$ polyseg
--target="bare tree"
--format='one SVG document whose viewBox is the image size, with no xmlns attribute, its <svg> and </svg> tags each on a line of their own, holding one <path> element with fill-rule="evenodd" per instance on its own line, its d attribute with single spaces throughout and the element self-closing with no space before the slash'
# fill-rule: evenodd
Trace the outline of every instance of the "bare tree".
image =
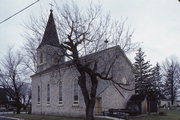
<svg viewBox="0 0 180 120">
<path fill-rule="evenodd" d="M 17 113 L 19 114 L 22 106 L 22 89 L 24 85 L 25 81 L 24 83 L 25 77 L 21 75 L 24 75 L 25 70 L 22 64 L 23 60 L 23 56 L 22 55 L 18 53 L 14 53 L 12 49 L 9 49 L 7 54 L 1 62 L 0 65 L 1 65 L 0 74 L 0 86 L 4 88 L 6 88 L 8 95 L 15 101 L 15 105 L 17 109 Z"/>
<path fill-rule="evenodd" d="M 22 102 L 24 110 L 26 110 L 26 108 L 29 107 L 27 106 L 31 104 L 32 92 L 31 84 L 29 83 L 24 83 L 23 87 L 22 85 L 21 94 Z"/>
<path fill-rule="evenodd" d="M 80 52 L 80 56 L 83 56 L 92 53 L 117 45 L 119 45 L 124 52 L 128 53 L 133 51 L 138 48 L 139 44 L 132 41 L 133 30 L 129 29 L 131 28 L 126 27 L 126 19 L 121 21 L 112 21 L 109 14 L 105 15 L 106 14 L 103 14 L 101 5 L 95 5 L 91 3 L 89 3 L 89 5 L 87 9 L 80 9 L 75 3 L 71 1 L 71 2 L 63 4 L 64 5 L 60 8 L 56 2 L 55 5 L 56 9 L 53 11 L 56 12 L 55 17 L 56 19 L 58 35 L 61 43 L 65 42 L 67 38 L 67 34 L 70 33 L 71 28 L 73 27 L 75 32 L 76 33 L 72 33 L 74 37 L 75 36 L 78 37 L 78 40 L 82 38 L 86 40 L 80 42 L 78 48 L 78 52 Z M 42 13 L 39 19 L 35 18 L 34 16 L 30 16 L 30 22 L 28 23 L 24 23 L 23 26 L 28 30 L 23 35 L 27 41 L 24 46 L 25 52 L 25 56 L 29 59 L 26 59 L 25 63 L 30 70 L 35 73 L 37 72 L 36 68 L 37 64 L 36 54 L 36 50 L 40 43 L 43 35 L 46 24 L 47 18 L 47 14 Z"/>
<path fill-rule="evenodd" d="M 173 105 L 176 99 L 178 94 L 177 92 L 180 86 L 180 66 L 178 61 L 177 58 L 173 57 L 172 57 L 168 59 L 166 59 L 166 60 L 163 64 L 164 80 L 164 94 L 167 99 L 171 100 L 171 104 Z"/>
<path fill-rule="evenodd" d="M 23 56 L 24 54 L 25 59 L 23 60 L 24 66 L 29 69 L 32 73 L 36 73 L 37 71 L 36 67 L 37 65 L 37 55 L 36 50 L 41 41 L 44 30 L 45 29 L 46 21 L 46 20 L 42 13 L 39 21 L 38 19 L 37 19 L 32 16 L 30 16 L 30 23 L 27 24 L 25 23 L 24 22 L 23 27 L 26 28 L 27 31 L 23 34 L 22 35 L 26 40 L 26 42 L 23 47 L 24 51 Z"/>
<path fill-rule="evenodd" d="M 81 89 L 86 107 L 86 120 L 93 120 L 94 118 L 93 114 L 95 103 L 98 84 L 99 79 L 111 82 L 116 88 L 122 94 L 120 89 L 127 90 L 130 90 L 126 87 L 130 84 L 125 84 L 115 81 L 113 75 L 113 68 L 116 61 L 120 56 L 117 51 L 120 49 L 116 50 L 111 54 L 112 58 L 111 60 L 107 59 L 107 55 L 105 55 L 106 59 L 100 59 L 101 60 L 105 60 L 103 63 L 107 65 L 101 66 L 101 70 L 97 68 L 99 68 L 99 58 L 95 58 L 91 61 L 86 60 L 86 55 L 100 51 L 113 46 L 119 45 L 125 52 L 129 52 L 133 50 L 137 47 L 137 44 L 131 41 L 132 33 L 129 29 L 125 29 L 125 21 L 121 22 L 114 22 L 111 20 L 109 15 L 105 15 L 102 13 L 102 9 L 100 5 L 96 5 L 90 4 L 87 9 L 80 10 L 74 2 L 65 4 L 60 8 L 56 3 L 56 10 L 57 14 L 56 18 L 58 33 L 60 40 L 61 46 L 64 50 L 64 55 L 70 59 L 75 68 L 78 73 L 78 83 Z M 39 25 L 36 25 L 37 21 L 31 21 L 34 22 L 30 26 L 26 25 L 29 30 L 36 35 L 36 33 L 42 36 L 41 28 L 39 28 Z M 28 36 L 28 42 L 25 46 L 25 48 L 29 48 L 30 44 L 29 45 L 29 41 L 39 40 L 38 37 L 31 35 L 33 36 Z M 88 90 L 86 84 L 88 80 L 90 80 L 91 86 L 90 90 Z M 45 22 L 41 22 L 40 26 L 41 24 Z M 36 47 L 39 45 L 35 45 Z"/>
</svg>

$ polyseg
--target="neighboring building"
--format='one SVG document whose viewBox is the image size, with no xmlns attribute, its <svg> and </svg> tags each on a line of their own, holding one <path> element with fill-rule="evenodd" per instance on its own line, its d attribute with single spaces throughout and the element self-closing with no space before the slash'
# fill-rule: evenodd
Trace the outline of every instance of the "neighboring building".
<svg viewBox="0 0 180 120">
<path fill-rule="evenodd" d="M 38 62 L 37 69 L 37 73 L 31 76 L 32 78 L 32 114 L 50 114 L 68 116 L 85 116 L 85 106 L 83 96 L 80 89 L 78 85 L 78 75 L 77 71 L 71 61 L 65 61 L 65 58 L 62 53 L 61 45 L 60 45 L 56 29 L 52 11 L 51 11 L 47 25 L 44 34 L 42 41 L 37 49 L 37 58 Z M 116 46 L 111 48 L 88 55 L 81 58 L 82 63 L 84 61 L 92 63 L 96 60 L 97 62 L 97 71 L 102 72 L 104 67 L 111 64 L 114 62 L 112 72 L 115 81 L 126 84 L 130 84 L 129 88 L 134 88 L 134 82 L 133 69 L 132 65 L 124 53 L 119 46 Z M 124 97 L 122 97 L 116 88 L 109 81 L 99 80 L 97 91 L 97 96 L 95 108 L 95 114 L 100 114 L 104 111 L 113 108 L 118 109 L 126 107 L 126 103 L 134 92 L 135 91 L 127 91 L 119 89 L 122 93 Z M 88 90 L 91 86 L 89 81 L 87 81 L 87 84 Z M 62 55 L 60 61 L 58 61 L 59 57 L 55 53 Z M 113 60 L 116 56 L 118 58 L 114 61 Z"/>
<path fill-rule="evenodd" d="M 157 99 L 156 99 L 153 97 L 152 96 L 148 98 L 146 95 L 132 95 L 128 102 L 127 107 L 127 108 L 131 114 L 137 115 L 138 114 L 144 114 L 154 112 L 158 112 L 158 110 L 159 108 Z"/>
<path fill-rule="evenodd" d="M 127 107 L 127 108 L 132 115 L 135 114 L 133 115 L 142 114 L 146 114 L 148 111 L 148 104 L 147 97 L 142 95 L 132 95 L 128 102 Z"/>
<path fill-rule="evenodd" d="M 9 108 L 9 107 L 13 106 L 14 102 L 14 101 L 10 95 L 8 94 L 7 89 L 8 88 L 0 88 L 0 107 L 4 107 Z M 9 91 L 10 91 L 10 90 L 9 89 Z"/>
<path fill-rule="evenodd" d="M 174 105 L 171 104 L 171 100 L 162 99 L 161 101 L 160 99 L 160 107 L 163 108 L 169 108 L 173 106 L 176 107 L 180 107 L 180 101 L 178 101 L 178 100 L 174 102 Z"/>
</svg>

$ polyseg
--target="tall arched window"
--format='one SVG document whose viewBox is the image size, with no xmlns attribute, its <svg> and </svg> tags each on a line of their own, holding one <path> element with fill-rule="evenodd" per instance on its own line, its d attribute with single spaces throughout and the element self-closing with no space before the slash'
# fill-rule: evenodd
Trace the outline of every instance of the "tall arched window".
<svg viewBox="0 0 180 120">
<path fill-rule="evenodd" d="M 47 88 L 47 104 L 50 104 L 50 85 L 48 83 Z"/>
<path fill-rule="evenodd" d="M 73 96 L 74 100 L 73 104 L 77 105 L 78 103 L 79 105 L 79 98 L 78 85 L 78 80 L 76 78 L 74 81 L 74 98 Z"/>
<path fill-rule="evenodd" d="M 38 104 L 40 104 L 40 86 L 38 86 Z"/>
<path fill-rule="evenodd" d="M 63 104 L 62 91 L 62 81 L 59 81 L 59 104 Z"/>
</svg>

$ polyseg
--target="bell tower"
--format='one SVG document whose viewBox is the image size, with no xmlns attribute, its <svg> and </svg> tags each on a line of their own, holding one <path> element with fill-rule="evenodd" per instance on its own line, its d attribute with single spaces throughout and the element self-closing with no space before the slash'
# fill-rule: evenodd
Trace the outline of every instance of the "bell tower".
<svg viewBox="0 0 180 120">
<path fill-rule="evenodd" d="M 49 68 L 54 66 L 55 65 L 63 63 L 65 60 L 65 56 L 63 54 L 63 50 L 61 45 L 60 45 L 58 37 L 57 32 L 53 15 L 53 11 L 51 10 L 50 9 L 50 13 L 49 17 L 45 30 L 42 40 L 40 44 L 37 49 L 37 72 L 40 72 L 45 70 Z"/>
</svg>

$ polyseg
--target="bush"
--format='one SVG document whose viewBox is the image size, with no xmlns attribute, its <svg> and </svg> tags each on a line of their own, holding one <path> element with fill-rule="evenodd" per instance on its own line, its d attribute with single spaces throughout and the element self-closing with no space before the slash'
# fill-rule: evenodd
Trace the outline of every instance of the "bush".
<svg viewBox="0 0 180 120">
<path fill-rule="evenodd" d="M 167 114 L 164 112 L 159 112 L 160 117 L 161 116 L 165 116 Z"/>
</svg>

